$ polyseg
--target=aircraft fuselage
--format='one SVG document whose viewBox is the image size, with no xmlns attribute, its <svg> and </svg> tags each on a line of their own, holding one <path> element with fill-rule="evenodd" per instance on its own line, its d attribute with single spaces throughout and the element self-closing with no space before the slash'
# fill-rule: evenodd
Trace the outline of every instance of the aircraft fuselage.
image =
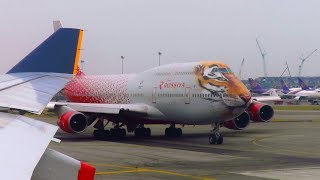
<svg viewBox="0 0 320 180">
<path fill-rule="evenodd" d="M 192 124 L 196 125 L 203 124 L 211 124 L 217 122 L 221 122 L 235 118 L 245 111 L 248 105 L 250 98 L 250 93 L 244 85 L 232 72 L 224 63 L 212 61 L 173 64 L 156 67 L 140 73 L 134 74 L 112 75 L 88 76 L 83 75 L 77 76 L 65 87 L 64 93 L 68 100 L 72 102 L 89 103 L 124 104 L 138 104 L 140 103 L 147 104 L 150 110 L 149 116 L 145 119 L 149 122 L 166 123 L 171 122 L 183 124 Z"/>
</svg>

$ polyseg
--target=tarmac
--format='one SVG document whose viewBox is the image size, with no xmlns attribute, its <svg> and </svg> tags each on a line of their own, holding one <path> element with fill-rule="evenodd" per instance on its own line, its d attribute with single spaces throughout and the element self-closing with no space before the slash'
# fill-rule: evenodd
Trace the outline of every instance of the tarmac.
<svg viewBox="0 0 320 180">
<path fill-rule="evenodd" d="M 158 125 L 147 126 L 152 129 L 152 138 L 137 138 L 130 134 L 121 139 L 94 140 L 91 134 L 93 129 L 89 128 L 82 134 L 68 134 L 59 130 L 55 138 L 62 139 L 61 143 L 52 142 L 49 147 L 95 166 L 97 170 L 95 179 L 99 180 L 106 179 L 205 179 L 230 180 L 234 179 L 241 180 L 264 179 L 305 179 L 320 179 L 320 145 L 319 141 L 320 131 L 320 111 L 276 111 L 273 121 L 268 123 L 251 123 L 247 129 L 238 131 L 221 128 L 225 143 L 221 145 L 210 145 L 207 139 L 212 126 L 189 126 L 183 127 L 183 135 L 178 138 L 168 138 L 164 136 L 164 129 L 168 126 Z M 47 122 L 56 124 L 56 118 L 45 118 Z"/>
</svg>

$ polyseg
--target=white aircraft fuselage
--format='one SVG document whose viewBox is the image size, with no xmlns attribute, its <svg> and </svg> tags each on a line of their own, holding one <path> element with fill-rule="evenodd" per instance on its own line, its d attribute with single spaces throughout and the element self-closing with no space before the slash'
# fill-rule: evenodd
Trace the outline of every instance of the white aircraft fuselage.
<svg viewBox="0 0 320 180">
<path fill-rule="evenodd" d="M 153 68 L 137 74 L 109 75 L 92 76 L 80 75 L 76 76 L 64 89 L 64 94 L 70 102 L 85 103 L 124 104 L 143 104 L 147 105 L 148 116 L 141 119 L 142 123 L 147 124 L 168 124 L 168 123 L 197 125 L 204 124 L 210 124 L 222 122 L 235 118 L 244 112 L 250 103 L 251 96 L 249 91 L 245 86 L 235 75 L 225 63 L 213 61 L 197 62 L 165 65 Z"/>
</svg>

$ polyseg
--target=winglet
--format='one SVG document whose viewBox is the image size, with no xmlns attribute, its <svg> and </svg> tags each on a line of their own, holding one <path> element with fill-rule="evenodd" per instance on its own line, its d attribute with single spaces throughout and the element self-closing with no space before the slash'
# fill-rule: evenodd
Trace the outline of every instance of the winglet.
<svg viewBox="0 0 320 180">
<path fill-rule="evenodd" d="M 81 43 L 82 43 L 83 30 L 78 29 L 66 28 L 60 28 L 55 32 L 36 48 L 24 58 L 10 70 L 6 73 L 34 72 L 46 72 L 57 73 L 76 74 L 80 56 Z"/>
</svg>

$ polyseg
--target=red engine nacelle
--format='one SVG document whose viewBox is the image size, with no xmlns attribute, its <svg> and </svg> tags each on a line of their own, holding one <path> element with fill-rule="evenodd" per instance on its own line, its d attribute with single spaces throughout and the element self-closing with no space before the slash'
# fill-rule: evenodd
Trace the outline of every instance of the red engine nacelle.
<svg viewBox="0 0 320 180">
<path fill-rule="evenodd" d="M 245 128 L 249 125 L 250 121 L 250 117 L 248 113 L 246 112 L 243 113 L 234 119 L 224 122 L 223 126 L 229 129 L 237 130 L 241 130 Z"/>
<path fill-rule="evenodd" d="M 250 116 L 250 119 L 255 122 L 266 122 L 273 118 L 274 112 L 274 111 L 272 107 L 266 104 L 261 103 L 257 102 L 254 102 L 250 104 L 247 110 Z"/>
<path fill-rule="evenodd" d="M 70 108 L 65 106 L 62 106 L 57 108 L 58 114 L 60 119 L 59 119 L 58 123 L 57 123 L 62 130 L 69 133 L 78 133 L 83 131 L 87 126 L 87 119 L 85 115 Z"/>
</svg>

